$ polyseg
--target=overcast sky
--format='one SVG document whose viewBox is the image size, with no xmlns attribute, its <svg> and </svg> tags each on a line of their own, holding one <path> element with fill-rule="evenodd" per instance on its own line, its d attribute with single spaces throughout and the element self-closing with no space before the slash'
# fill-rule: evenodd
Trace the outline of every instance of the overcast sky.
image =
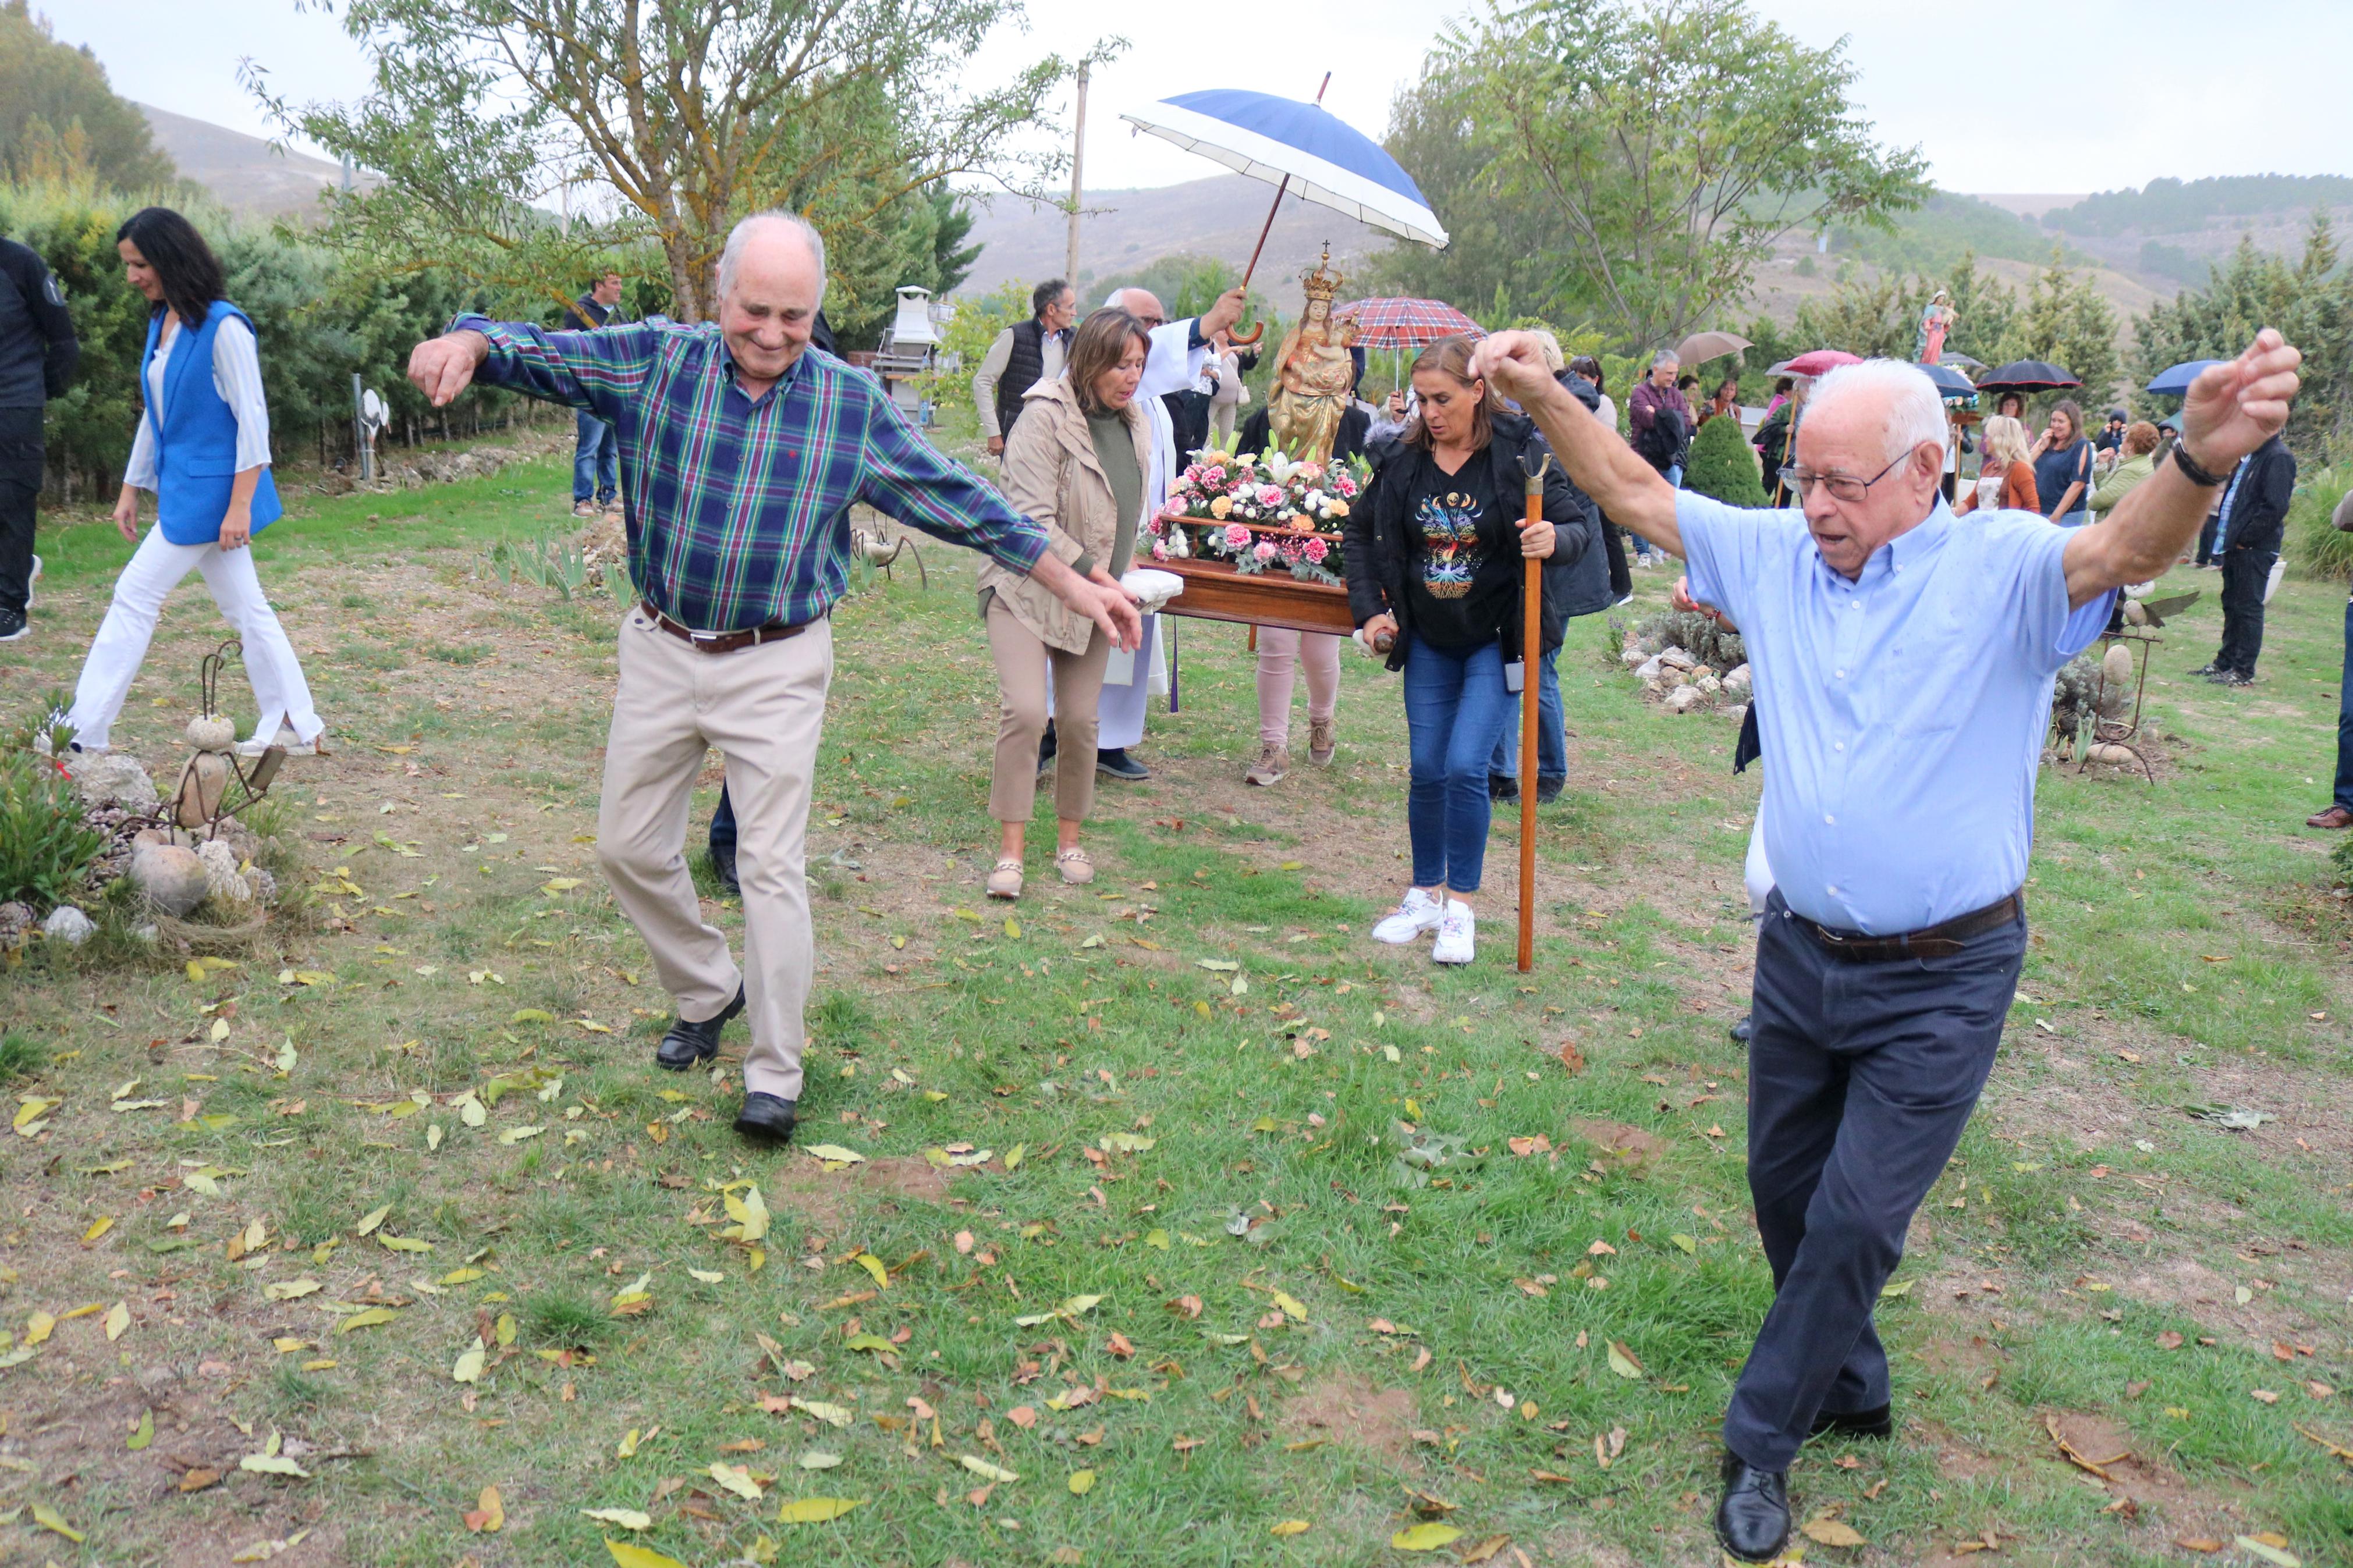
<svg viewBox="0 0 2353 1568">
<path fill-rule="evenodd" d="M 1923 146 L 1940 186 L 1976 193 L 2078 192 L 2141 184 L 2154 175 L 2353 173 L 2353 100 L 2343 74 L 2353 55 L 2353 5 L 2342 0 L 2157 0 L 2084 7 L 1988 0 L 1966 7 L 1898 6 L 1883 0 L 1756 0 L 1758 7 L 1813 46 L 1849 37 L 1861 104 L 1889 143 Z M 1073 56 L 1117 27 L 1132 47 L 1092 84 L 1086 161 L 1091 189 L 1175 183 L 1214 172 L 1204 161 L 1150 137 L 1133 137 L 1118 113 L 1165 95 L 1213 87 L 1244 87 L 1309 99 L 1324 70 L 1334 73 L 1326 107 L 1377 137 L 1397 89 L 1414 79 L 1441 17 L 1461 7 L 1419 0 L 1370 0 L 1253 13 L 1244 26 L 1205 27 L 1199 8 L 1118 5 L 1097 0 L 1029 0 L 1030 32 L 996 41 L 972 66 L 977 80 L 1048 49 Z M 294 99 L 356 96 L 367 81 L 361 54 L 331 16 L 277 0 L 48 0 L 58 37 L 92 47 L 122 95 L 256 134 L 272 130 L 236 80 L 239 58 L 249 57 Z"/>
</svg>

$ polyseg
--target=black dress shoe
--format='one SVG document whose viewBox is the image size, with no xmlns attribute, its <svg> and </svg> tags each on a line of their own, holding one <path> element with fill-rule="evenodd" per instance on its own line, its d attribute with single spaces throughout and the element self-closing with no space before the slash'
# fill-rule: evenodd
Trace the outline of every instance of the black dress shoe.
<svg viewBox="0 0 2353 1568">
<path fill-rule="evenodd" d="M 1820 1412 L 1810 1425 L 1810 1436 L 1819 1436 L 1829 1435 L 1845 1438 L 1887 1437 L 1893 1435 L 1891 1405 L 1883 1405 L 1869 1410 L 1845 1413 Z"/>
<path fill-rule="evenodd" d="M 715 1057 L 723 1026 L 742 1012 L 746 1005 L 746 994 L 741 985 L 735 997 L 719 1016 L 704 1021 L 676 1020 L 662 1040 L 656 1055 L 656 1064 L 664 1070 L 687 1071 Z"/>
<path fill-rule="evenodd" d="M 1748 1563 L 1770 1563 L 1789 1541 L 1791 1521 L 1787 1494 L 1787 1471 L 1757 1470 L 1728 1450 L 1723 1458 L 1721 1471 L 1725 1490 L 1715 1517 L 1715 1529 L 1720 1543 L 1732 1557 Z"/>
<path fill-rule="evenodd" d="M 1151 774 L 1145 766 L 1130 756 L 1124 748 L 1099 749 L 1097 759 L 1097 772 L 1112 778 L 1130 782 L 1142 782 L 1149 779 Z"/>
<path fill-rule="evenodd" d="M 1516 801 L 1520 795 L 1517 781 L 1514 776 L 1491 773 L 1488 777 L 1491 800 L 1496 802 Z"/>
<path fill-rule="evenodd" d="M 1537 782 L 1537 799 L 1540 804 L 1550 804 L 1556 801 L 1565 790 L 1566 777 L 1555 777 L 1539 774 Z"/>
<path fill-rule="evenodd" d="M 1744 1016 L 1727 1031 L 1734 1041 L 1746 1045 L 1751 1040 L 1753 1029 L 1753 1017 L 1748 1016 Z"/>
<path fill-rule="evenodd" d="M 749 1091 L 733 1122 L 735 1131 L 747 1138 L 770 1143 L 781 1143 L 789 1140 L 796 1125 L 796 1101 L 761 1091 Z"/>
</svg>

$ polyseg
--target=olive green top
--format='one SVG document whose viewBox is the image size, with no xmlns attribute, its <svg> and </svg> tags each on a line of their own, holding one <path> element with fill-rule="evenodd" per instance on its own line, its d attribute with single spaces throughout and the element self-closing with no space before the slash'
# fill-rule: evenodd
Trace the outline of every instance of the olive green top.
<svg viewBox="0 0 2353 1568">
<path fill-rule="evenodd" d="M 1122 411 L 1087 416 L 1092 448 L 1111 485 L 1117 510 L 1115 542 L 1109 568 L 1113 578 L 1123 575 L 1131 564 L 1143 504 L 1144 476 L 1135 449 L 1134 440 Z"/>
</svg>

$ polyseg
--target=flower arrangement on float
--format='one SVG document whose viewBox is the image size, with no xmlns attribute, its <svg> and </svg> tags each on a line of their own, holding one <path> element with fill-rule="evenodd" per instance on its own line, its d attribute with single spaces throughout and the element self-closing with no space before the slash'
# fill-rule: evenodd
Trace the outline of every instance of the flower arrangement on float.
<svg viewBox="0 0 2353 1568">
<path fill-rule="evenodd" d="M 1152 557 L 1163 562 L 1206 554 L 1231 561 L 1238 574 L 1252 576 L 1282 566 L 1298 580 L 1336 585 L 1343 584 L 1339 528 L 1369 477 L 1369 466 L 1359 457 L 1338 462 L 1296 461 L 1273 449 L 1254 455 L 1202 448 L 1172 486 L 1167 502 L 1152 521 Z"/>
</svg>

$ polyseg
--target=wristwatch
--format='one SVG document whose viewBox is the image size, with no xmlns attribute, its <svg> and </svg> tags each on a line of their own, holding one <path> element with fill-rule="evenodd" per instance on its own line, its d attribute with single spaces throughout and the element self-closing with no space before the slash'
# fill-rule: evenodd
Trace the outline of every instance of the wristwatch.
<svg viewBox="0 0 2353 1568">
<path fill-rule="evenodd" d="M 2188 455 L 2185 444 L 2178 439 L 2171 447 L 2172 458 L 2179 471 L 2193 484 L 2206 488 L 2219 487 L 2226 482 L 2228 474 L 2217 475 L 2206 469 Z"/>
</svg>

